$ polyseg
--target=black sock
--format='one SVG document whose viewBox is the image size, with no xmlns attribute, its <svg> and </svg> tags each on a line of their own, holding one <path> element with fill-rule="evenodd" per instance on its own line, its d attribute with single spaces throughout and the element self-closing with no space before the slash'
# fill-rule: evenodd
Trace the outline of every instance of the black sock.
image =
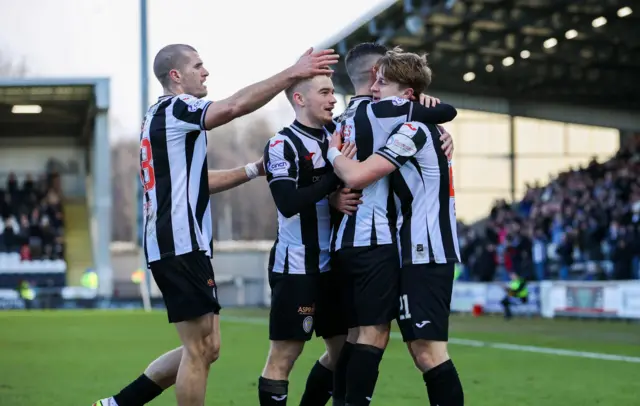
<svg viewBox="0 0 640 406">
<path fill-rule="evenodd" d="M 343 406 L 345 401 L 346 393 L 346 383 L 348 363 L 355 345 L 347 341 L 344 344 L 337 361 L 334 373 L 333 392 L 333 406 Z"/>
<path fill-rule="evenodd" d="M 347 391 L 345 399 L 347 405 L 354 406 L 365 406 L 369 405 L 377 382 L 379 365 L 382 359 L 384 351 L 374 346 L 362 344 L 355 344 L 350 358 L 347 370 Z"/>
<path fill-rule="evenodd" d="M 162 388 L 144 374 L 142 374 L 137 379 L 121 390 L 118 394 L 113 397 L 119 406 L 142 406 L 159 396 L 163 392 Z"/>
<path fill-rule="evenodd" d="M 333 372 L 322 365 L 317 360 L 309 374 L 306 384 L 305 391 L 300 402 L 300 406 L 325 406 L 331 397 L 333 388 Z"/>
<path fill-rule="evenodd" d="M 464 406 L 464 395 L 460 379 L 452 360 L 447 361 L 429 370 L 423 374 L 423 378 L 426 384 L 429 398 L 431 405 L 446 406 Z"/>
<path fill-rule="evenodd" d="M 273 380 L 262 377 L 260 377 L 258 386 L 259 392 L 259 401 L 260 406 L 281 406 L 286 405 L 288 393 L 288 380 Z"/>
</svg>

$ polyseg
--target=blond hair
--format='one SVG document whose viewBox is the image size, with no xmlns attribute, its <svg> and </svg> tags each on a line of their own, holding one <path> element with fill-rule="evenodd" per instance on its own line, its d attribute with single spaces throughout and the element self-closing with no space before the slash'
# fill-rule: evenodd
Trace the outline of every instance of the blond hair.
<svg viewBox="0 0 640 406">
<path fill-rule="evenodd" d="M 420 55 L 415 53 L 405 52 L 400 47 L 396 47 L 388 52 L 380 59 L 376 65 L 376 69 L 383 71 L 385 79 L 413 89 L 414 95 L 418 95 L 425 92 L 431 83 L 432 77 L 432 72 L 428 65 L 426 54 Z"/>
</svg>

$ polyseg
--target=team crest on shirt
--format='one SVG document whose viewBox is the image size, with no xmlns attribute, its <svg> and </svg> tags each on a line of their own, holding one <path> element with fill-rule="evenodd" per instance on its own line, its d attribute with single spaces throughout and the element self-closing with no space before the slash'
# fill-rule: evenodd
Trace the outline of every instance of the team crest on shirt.
<svg viewBox="0 0 640 406">
<path fill-rule="evenodd" d="M 193 103 L 190 103 L 188 109 L 191 112 L 195 112 L 199 109 L 203 107 L 207 102 L 207 101 L 203 99 L 199 99 Z"/>
<path fill-rule="evenodd" d="M 393 97 L 391 100 L 393 105 L 398 106 L 400 106 L 405 104 L 410 100 L 402 98 L 398 97 Z"/>
<path fill-rule="evenodd" d="M 310 333 L 313 327 L 313 318 L 312 316 L 308 316 L 303 320 L 302 327 L 303 325 L 303 329 L 306 333 Z"/>
</svg>

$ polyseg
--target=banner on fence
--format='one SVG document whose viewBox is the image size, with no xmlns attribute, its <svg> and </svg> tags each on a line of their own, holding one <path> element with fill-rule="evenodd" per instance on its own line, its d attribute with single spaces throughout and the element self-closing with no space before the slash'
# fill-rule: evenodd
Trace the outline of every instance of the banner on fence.
<svg viewBox="0 0 640 406">
<path fill-rule="evenodd" d="M 541 284 L 542 308 L 541 312 L 544 317 L 567 316 L 601 318 L 640 318 L 640 282 L 632 281 L 607 282 L 591 281 L 572 281 L 568 282 L 556 281 L 546 281 Z"/>
</svg>

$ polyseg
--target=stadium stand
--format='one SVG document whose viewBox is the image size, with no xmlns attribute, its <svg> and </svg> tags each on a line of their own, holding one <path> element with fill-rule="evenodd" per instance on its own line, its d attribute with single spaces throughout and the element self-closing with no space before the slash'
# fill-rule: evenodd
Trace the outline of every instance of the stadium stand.
<svg viewBox="0 0 640 406">
<path fill-rule="evenodd" d="M 513 206 L 503 200 L 496 203 L 492 209 L 484 231 L 480 233 L 470 227 L 461 226 L 461 251 L 472 280 L 490 281 L 497 277 L 504 277 L 505 272 L 514 271 L 531 279 L 547 279 L 551 277 L 567 280 L 572 279 L 624 280 L 638 278 L 638 266 L 640 262 L 640 136 L 634 136 L 610 161 L 599 163 L 593 160 L 586 166 L 560 174 L 546 186 L 535 185 L 529 186 L 524 198 Z"/>
<path fill-rule="evenodd" d="M 97 290 L 103 289 L 106 295 L 112 290 L 109 252 L 111 192 L 109 179 L 110 167 L 110 155 L 101 151 L 108 151 L 108 79 L 34 79 L 10 78 L 0 80 L 0 291 L 6 295 L 24 282 L 36 289 L 36 297 L 45 300 L 45 296 L 79 296 L 71 287 L 80 287 L 87 270 L 94 270 L 103 279 Z"/>
<path fill-rule="evenodd" d="M 11 171 L 6 177 L 6 187 L 0 190 L 0 211 L 2 219 L 0 223 L 0 284 L 4 286 L 16 286 L 23 278 L 34 279 L 37 284 L 56 285 L 64 285 L 64 273 L 66 269 L 64 258 L 64 219 L 62 209 L 62 191 L 60 185 L 60 176 L 54 172 L 44 173 L 35 180 L 30 174 L 26 174 L 21 178 Z"/>
<path fill-rule="evenodd" d="M 343 56 L 354 44 L 371 41 L 427 54 L 435 78 L 430 91 L 458 108 L 496 114 L 509 118 L 499 124 L 506 127 L 507 136 L 486 139 L 481 152 L 457 153 L 454 161 L 458 168 L 473 167 L 476 174 L 489 172 L 508 183 L 509 192 L 495 191 L 506 198 L 493 205 L 489 218 L 473 225 L 460 225 L 463 261 L 467 263 L 461 279 L 487 281 L 507 278 L 507 271 L 516 270 L 531 279 L 629 279 L 638 277 L 640 196 L 637 137 L 631 135 L 639 130 L 640 83 L 631 76 L 640 68 L 638 14 L 627 11 L 638 8 L 637 0 L 605 2 L 597 1 L 524 0 L 516 2 L 481 0 L 453 0 L 415 1 L 388 1 L 382 11 L 364 17 L 321 45 L 337 49 Z M 517 160 L 574 159 L 561 145 L 556 152 L 528 146 L 531 152 L 517 146 L 523 134 L 516 130 L 518 117 L 618 129 L 621 149 L 611 160 L 600 159 L 556 176 L 547 186 L 542 183 L 527 186 L 521 200 L 522 174 Z M 472 175 L 459 169 L 456 195 L 476 206 L 481 203 L 463 183 Z M 333 76 L 337 92 L 348 95 L 353 91 L 345 67 L 338 66 Z M 589 144 L 586 133 L 585 138 L 574 143 Z M 509 160 L 506 166 L 497 163 L 504 159 Z M 476 127 L 472 128 L 477 137 L 481 131 Z M 541 170 L 533 165 L 524 170 Z"/>
</svg>

